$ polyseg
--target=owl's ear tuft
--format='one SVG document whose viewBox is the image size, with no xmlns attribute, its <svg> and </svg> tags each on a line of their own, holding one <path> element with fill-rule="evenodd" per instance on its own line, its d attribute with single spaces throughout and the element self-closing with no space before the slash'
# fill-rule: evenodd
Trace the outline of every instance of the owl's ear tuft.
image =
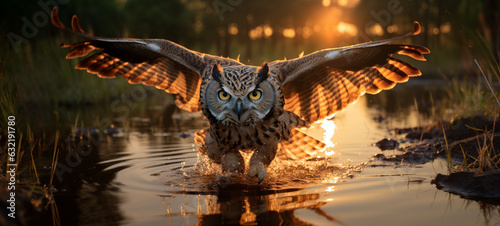
<svg viewBox="0 0 500 226">
<path fill-rule="evenodd" d="M 220 83 L 222 83 L 222 77 L 223 69 L 219 64 L 215 63 L 212 69 L 212 75 L 214 79 Z"/>
<path fill-rule="evenodd" d="M 259 83 L 266 79 L 268 79 L 267 78 L 269 74 L 269 67 L 267 62 L 264 62 L 257 70 L 257 83 Z"/>
</svg>

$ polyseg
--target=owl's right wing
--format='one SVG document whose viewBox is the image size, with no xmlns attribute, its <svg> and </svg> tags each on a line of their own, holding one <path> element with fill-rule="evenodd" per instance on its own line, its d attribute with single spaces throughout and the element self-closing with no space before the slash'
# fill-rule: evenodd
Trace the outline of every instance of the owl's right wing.
<svg viewBox="0 0 500 226">
<path fill-rule="evenodd" d="M 388 44 L 393 41 L 420 33 L 420 25 L 415 21 L 413 31 L 403 36 L 387 40 L 339 48 L 322 50 L 299 58 L 289 60 L 272 62 L 268 65 L 278 71 L 277 75 L 283 84 L 282 88 L 285 99 L 284 109 L 294 113 L 310 123 L 323 119 L 341 110 L 358 99 L 365 93 L 375 94 L 383 90 L 391 89 L 398 83 L 406 82 L 410 77 L 422 74 L 417 68 L 399 59 L 392 57 L 393 54 L 399 54 L 406 55 L 418 60 L 425 60 L 423 54 L 431 53 L 428 48 L 422 46 L 399 44 Z"/>
<path fill-rule="evenodd" d="M 191 112 L 197 112 L 201 110 L 199 102 L 199 95 L 202 76 L 207 66 L 216 63 L 222 66 L 239 65 L 238 61 L 227 58 L 219 57 L 190 50 L 168 40 L 152 39 L 100 38 L 84 33 L 79 24 L 77 17 L 73 15 L 72 24 L 73 30 L 67 29 L 61 22 L 58 16 L 58 11 L 55 6 L 52 11 L 51 18 L 53 25 L 88 40 L 68 45 L 62 45 L 63 48 L 73 48 L 65 58 L 69 59 L 87 56 L 94 50 L 101 50 L 79 62 L 76 68 L 95 74 L 102 78 L 112 78 L 121 76 L 133 84 L 138 83 L 153 86 L 172 94 L 176 94 L 176 106 Z"/>
</svg>

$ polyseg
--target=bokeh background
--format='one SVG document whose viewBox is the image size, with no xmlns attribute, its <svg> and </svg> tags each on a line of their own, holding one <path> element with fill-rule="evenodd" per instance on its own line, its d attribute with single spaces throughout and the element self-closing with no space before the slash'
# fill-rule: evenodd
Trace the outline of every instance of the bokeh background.
<svg viewBox="0 0 500 226">
<path fill-rule="evenodd" d="M 394 37 L 411 31 L 412 21 L 419 21 L 423 29 L 421 35 L 402 41 L 427 46 L 433 51 L 425 63 L 415 63 L 423 72 L 424 76 L 450 78 L 479 75 L 478 67 L 472 59 L 477 58 L 484 69 L 495 71 L 500 41 L 498 11 L 500 7 L 498 1 L 448 0 L 396 0 L 378 1 L 356 0 L 298 0 L 294 1 L 278 0 L 274 1 L 218 0 L 126 0 L 104 1 L 92 0 L 82 1 L 74 0 L 58 1 L 54 0 L 38 1 L 20 0 L 2 2 L 0 28 L 2 80 L 12 88 L 22 90 L 19 94 L 20 100 L 38 104 L 64 105 L 93 104 L 115 97 L 126 88 L 122 86 L 125 82 L 112 82 L 117 89 L 103 89 L 109 82 L 92 79 L 84 72 L 76 72 L 72 69 L 77 62 L 65 60 L 64 56 L 68 50 L 59 48 L 59 44 L 74 42 L 80 40 L 53 27 L 48 16 L 52 7 L 59 6 L 61 20 L 69 26 L 72 15 L 77 14 L 84 30 L 97 36 L 108 37 L 161 38 L 173 41 L 197 51 L 234 58 L 239 58 L 241 62 L 258 65 L 265 61 L 298 57 L 302 52 L 306 54 L 325 48 L 331 48 Z"/>
</svg>

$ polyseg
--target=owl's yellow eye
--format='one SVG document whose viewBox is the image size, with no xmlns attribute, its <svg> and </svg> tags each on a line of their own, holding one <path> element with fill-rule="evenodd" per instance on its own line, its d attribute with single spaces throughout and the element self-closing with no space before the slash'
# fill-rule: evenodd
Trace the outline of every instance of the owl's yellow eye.
<svg viewBox="0 0 500 226">
<path fill-rule="evenodd" d="M 226 92 L 224 90 L 220 90 L 218 93 L 218 96 L 220 100 L 224 101 L 229 99 L 230 97 L 230 95 Z"/>
<path fill-rule="evenodd" d="M 250 99 L 255 100 L 259 100 L 262 96 L 262 91 L 258 90 L 253 90 L 255 91 L 250 92 L 248 96 L 249 96 Z"/>
</svg>

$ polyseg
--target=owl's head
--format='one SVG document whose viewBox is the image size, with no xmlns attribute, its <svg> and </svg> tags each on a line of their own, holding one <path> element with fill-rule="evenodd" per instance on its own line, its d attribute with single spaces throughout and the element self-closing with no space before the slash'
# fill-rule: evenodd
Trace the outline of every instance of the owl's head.
<svg viewBox="0 0 500 226">
<path fill-rule="evenodd" d="M 253 126 L 263 121 L 265 117 L 272 113 L 276 97 L 275 90 L 272 85 L 267 79 L 269 74 L 269 68 L 267 63 L 263 63 L 260 67 L 240 66 L 227 67 L 224 69 L 218 65 L 214 65 L 211 72 L 213 80 L 210 81 L 205 92 L 205 101 L 210 114 L 220 122 L 225 125 L 240 126 Z"/>
</svg>

